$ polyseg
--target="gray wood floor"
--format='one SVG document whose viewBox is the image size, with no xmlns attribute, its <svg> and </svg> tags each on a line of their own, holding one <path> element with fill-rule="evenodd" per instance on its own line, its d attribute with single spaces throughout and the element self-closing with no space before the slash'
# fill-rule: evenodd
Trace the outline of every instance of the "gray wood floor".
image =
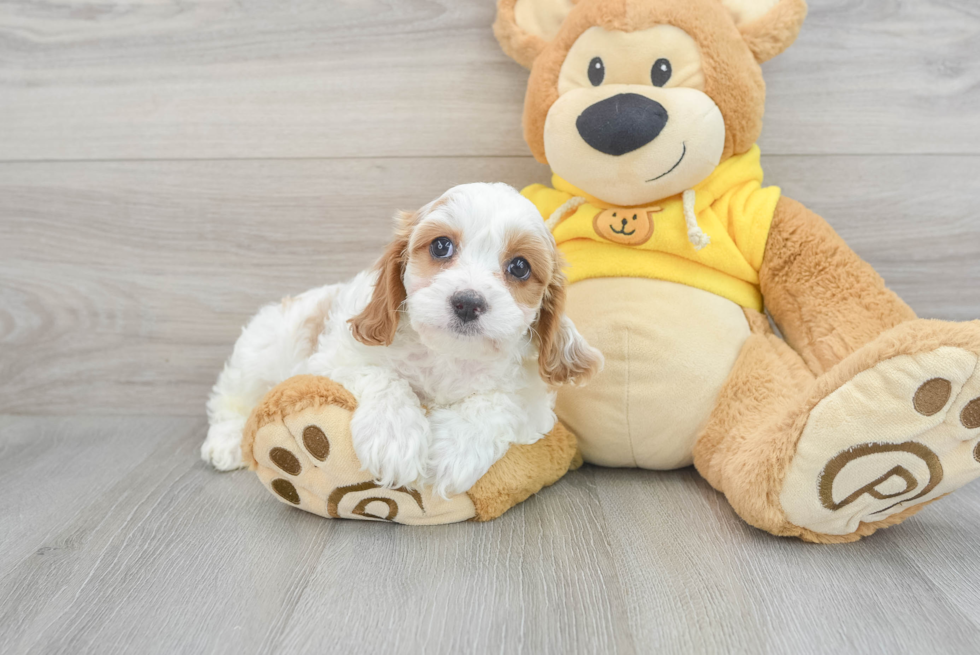
<svg viewBox="0 0 980 655">
<path fill-rule="evenodd" d="M 871 652 L 976 653 L 980 642 L 980 485 L 967 488 L 903 525 L 851 546 L 817 547 L 769 536 L 747 527 L 692 470 L 662 473 L 584 468 L 493 523 L 416 529 L 324 520 L 277 504 L 247 472 L 217 475 L 196 459 L 205 430 L 203 400 L 243 321 L 263 302 L 349 275 L 369 264 L 387 238 L 388 218 L 396 208 L 415 208 L 453 184 L 474 180 L 545 181 L 548 171 L 529 158 L 519 128 L 525 73 L 500 54 L 491 36 L 492 0 L 192 0 L 165 2 L 8 0 L 0 5 L 0 646 L 4 653 L 346 652 L 509 653 Z M 768 179 L 827 218 L 921 315 L 966 320 L 980 316 L 980 15 L 975 0 L 811 0 L 811 17 L 797 46 L 765 67 L 770 94 L 763 148 Z"/>
</svg>

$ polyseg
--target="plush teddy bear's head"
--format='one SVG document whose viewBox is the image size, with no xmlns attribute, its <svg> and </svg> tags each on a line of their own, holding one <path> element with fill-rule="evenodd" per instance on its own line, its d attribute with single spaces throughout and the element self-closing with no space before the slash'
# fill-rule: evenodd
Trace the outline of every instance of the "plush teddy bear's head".
<svg viewBox="0 0 980 655">
<path fill-rule="evenodd" d="M 682 192 L 704 180 L 724 159 L 748 151 L 760 136 L 766 91 L 759 64 L 781 53 L 795 40 L 807 12 L 805 0 L 499 0 L 495 33 L 506 53 L 531 70 L 524 112 L 525 138 L 537 160 L 550 165 L 555 173 L 588 194 L 619 206 L 644 205 Z"/>
</svg>

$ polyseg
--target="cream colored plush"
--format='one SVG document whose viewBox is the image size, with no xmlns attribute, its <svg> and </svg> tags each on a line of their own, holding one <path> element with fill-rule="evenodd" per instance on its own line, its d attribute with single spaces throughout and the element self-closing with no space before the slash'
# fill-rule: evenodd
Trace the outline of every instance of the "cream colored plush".
<svg viewBox="0 0 980 655">
<path fill-rule="evenodd" d="M 566 309 L 585 338 L 605 354 L 605 369 L 586 386 L 560 394 L 557 411 L 567 426 L 580 437 L 579 446 L 587 461 L 605 466 L 671 469 L 692 465 L 694 444 L 714 408 L 716 399 L 750 333 L 743 311 L 734 303 L 702 290 L 663 281 L 638 278 L 588 279 L 570 287 Z"/>
<path fill-rule="evenodd" d="M 573 0 L 550 0 L 543 2 L 531 0 L 518 0 L 514 8 L 515 15 L 517 23 L 528 27 L 528 31 L 549 40 L 555 36 L 568 13 L 574 5 Z"/>
</svg>

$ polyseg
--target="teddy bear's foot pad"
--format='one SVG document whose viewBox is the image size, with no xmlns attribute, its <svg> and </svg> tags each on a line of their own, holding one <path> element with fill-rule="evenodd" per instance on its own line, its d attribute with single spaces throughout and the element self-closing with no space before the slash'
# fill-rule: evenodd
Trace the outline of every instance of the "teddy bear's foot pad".
<svg viewBox="0 0 980 655">
<path fill-rule="evenodd" d="M 817 403 L 807 418 L 779 498 L 787 519 L 795 525 L 826 535 L 851 535 L 862 525 L 885 521 L 899 513 L 911 514 L 916 508 L 949 493 L 980 476 L 980 372 L 977 353 L 958 347 L 941 347 L 933 351 L 890 358 L 862 372 Z"/>
<path fill-rule="evenodd" d="M 349 428 L 351 410 L 334 405 L 326 404 L 287 412 L 257 429 L 251 449 L 257 474 L 264 485 L 282 502 L 324 517 L 394 522 L 415 525 L 439 524 L 468 520 L 476 514 L 473 503 L 465 493 L 448 499 L 433 495 L 429 489 L 416 490 L 404 488 L 390 489 L 379 487 L 367 472 L 363 471 L 353 449 Z"/>
</svg>

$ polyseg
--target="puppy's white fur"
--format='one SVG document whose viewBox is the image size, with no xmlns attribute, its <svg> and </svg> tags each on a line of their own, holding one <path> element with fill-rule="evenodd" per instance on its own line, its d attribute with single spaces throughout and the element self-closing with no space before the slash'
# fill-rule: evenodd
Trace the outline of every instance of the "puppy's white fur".
<svg viewBox="0 0 980 655">
<path fill-rule="evenodd" d="M 351 425 L 354 449 L 364 468 L 387 488 L 430 483 L 443 496 L 467 491 L 513 443 L 532 444 L 554 427 L 554 384 L 584 381 L 602 367 L 601 355 L 586 343 L 563 313 L 564 283 L 555 242 L 534 206 L 506 184 L 474 184 L 457 186 L 413 215 L 401 215 L 396 226 L 396 239 L 375 270 L 361 273 L 347 283 L 325 286 L 261 310 L 244 330 L 207 403 L 210 427 L 201 456 L 221 471 L 242 467 L 240 445 L 243 427 L 252 408 L 276 384 L 296 374 L 310 373 L 329 377 L 346 388 L 359 400 Z M 475 320 L 464 324 L 454 312 L 450 297 L 463 290 L 475 291 L 486 299 L 486 310 Z M 433 258 L 428 249 L 433 235 L 454 236 L 455 254 L 445 262 Z M 532 262 L 533 278 L 526 283 L 509 276 L 508 265 L 518 255 Z M 537 257 L 522 254 L 521 247 L 537 252 Z"/>
</svg>

